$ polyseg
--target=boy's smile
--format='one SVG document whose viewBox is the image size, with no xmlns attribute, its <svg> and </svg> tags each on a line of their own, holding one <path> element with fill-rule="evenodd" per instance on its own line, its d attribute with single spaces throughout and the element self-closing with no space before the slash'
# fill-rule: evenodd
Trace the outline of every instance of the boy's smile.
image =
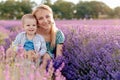
<svg viewBox="0 0 120 80">
<path fill-rule="evenodd" d="M 36 20 L 32 19 L 25 19 L 24 22 L 24 29 L 28 35 L 34 35 L 36 33 L 37 27 Z"/>
</svg>

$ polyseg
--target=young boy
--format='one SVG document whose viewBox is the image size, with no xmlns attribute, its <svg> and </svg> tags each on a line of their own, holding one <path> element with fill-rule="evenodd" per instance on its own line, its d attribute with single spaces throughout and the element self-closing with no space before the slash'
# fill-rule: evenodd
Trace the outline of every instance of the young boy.
<svg viewBox="0 0 120 80">
<path fill-rule="evenodd" d="M 25 14 L 22 18 L 22 23 L 24 31 L 24 32 L 19 33 L 16 37 L 13 43 L 12 42 L 12 47 L 16 46 L 17 47 L 20 45 L 23 47 L 27 56 L 27 58 L 29 54 L 34 56 L 34 57 L 39 59 L 45 54 L 47 49 L 46 48 L 46 44 L 44 38 L 40 35 L 36 34 L 37 26 L 37 22 L 35 18 L 32 14 Z M 13 51 L 17 51 L 19 49 L 17 48 Z"/>
</svg>

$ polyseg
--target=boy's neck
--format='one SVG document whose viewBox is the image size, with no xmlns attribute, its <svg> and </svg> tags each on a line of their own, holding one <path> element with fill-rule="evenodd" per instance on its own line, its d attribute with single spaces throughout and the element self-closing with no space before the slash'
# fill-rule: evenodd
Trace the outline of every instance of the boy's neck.
<svg viewBox="0 0 120 80">
<path fill-rule="evenodd" d="M 32 40 L 34 38 L 35 34 L 26 34 L 26 36 L 28 40 Z"/>
</svg>

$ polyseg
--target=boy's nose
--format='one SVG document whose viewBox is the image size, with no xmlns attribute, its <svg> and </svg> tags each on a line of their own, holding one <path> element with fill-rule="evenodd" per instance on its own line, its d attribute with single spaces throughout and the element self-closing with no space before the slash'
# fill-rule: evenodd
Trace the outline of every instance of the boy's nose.
<svg viewBox="0 0 120 80">
<path fill-rule="evenodd" d="M 30 24 L 30 28 L 33 28 L 32 24 L 31 26 Z"/>
</svg>

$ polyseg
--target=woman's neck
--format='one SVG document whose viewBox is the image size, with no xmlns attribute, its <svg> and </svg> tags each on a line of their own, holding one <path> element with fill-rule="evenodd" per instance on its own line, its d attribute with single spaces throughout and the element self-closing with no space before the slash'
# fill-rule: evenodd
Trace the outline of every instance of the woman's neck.
<svg viewBox="0 0 120 80">
<path fill-rule="evenodd" d="M 50 34 L 50 29 L 46 30 L 41 28 L 39 28 L 37 32 L 37 33 L 42 35 L 46 35 Z"/>
</svg>

